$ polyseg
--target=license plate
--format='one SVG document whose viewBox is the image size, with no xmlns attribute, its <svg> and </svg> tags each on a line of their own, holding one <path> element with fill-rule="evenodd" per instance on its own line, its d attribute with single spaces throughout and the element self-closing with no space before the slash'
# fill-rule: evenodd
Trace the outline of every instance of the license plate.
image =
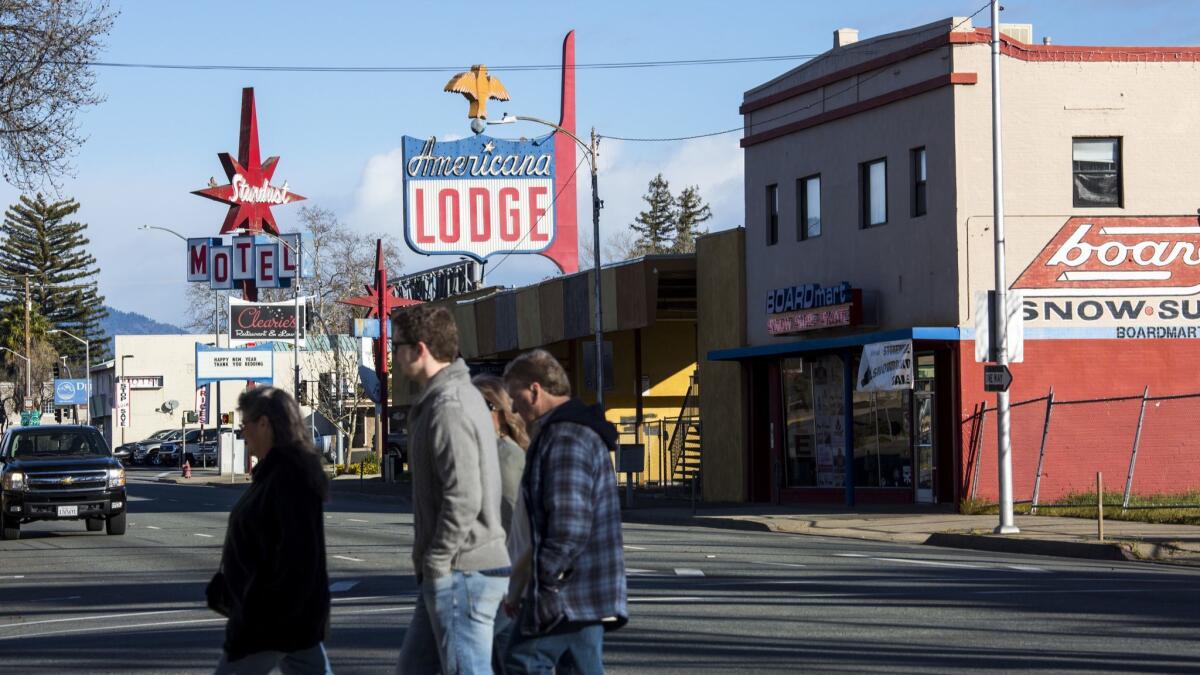
<svg viewBox="0 0 1200 675">
<path fill-rule="evenodd" d="M 61 506 L 57 507 L 57 517 L 69 517 L 78 516 L 78 506 Z"/>
</svg>

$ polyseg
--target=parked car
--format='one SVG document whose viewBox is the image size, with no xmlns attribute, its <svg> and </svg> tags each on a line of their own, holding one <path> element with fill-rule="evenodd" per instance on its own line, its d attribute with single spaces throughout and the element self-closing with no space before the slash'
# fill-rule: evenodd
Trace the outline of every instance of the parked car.
<svg viewBox="0 0 1200 675">
<path fill-rule="evenodd" d="M 217 443 L 217 428 L 207 428 L 199 435 L 199 440 L 194 446 L 189 443 L 185 457 L 192 467 L 200 466 L 205 467 L 217 465 L 219 449 Z M 230 427 L 222 427 L 221 433 L 228 435 L 234 435 L 234 429 Z"/>
<path fill-rule="evenodd" d="M 138 465 L 151 463 L 153 457 L 157 452 L 163 442 L 170 440 L 174 440 L 182 436 L 184 430 L 178 429 L 166 429 L 158 432 L 143 440 L 136 443 L 132 449 L 131 462 Z"/>
<path fill-rule="evenodd" d="M 85 520 L 88 531 L 106 530 L 109 535 L 124 535 L 126 528 L 126 509 L 125 470 L 115 458 L 104 439 L 94 427 L 80 425 L 49 425 L 10 428 L 0 441 L 0 539 L 19 539 L 22 525 L 41 520 Z"/>
<path fill-rule="evenodd" d="M 150 457 L 150 463 L 157 465 L 173 466 L 178 464 L 182 446 L 186 444 L 190 453 L 192 446 L 200 444 L 202 437 L 202 429 L 188 429 L 179 436 L 163 442 L 155 453 Z M 215 439 L 215 428 L 213 431 Z"/>
<path fill-rule="evenodd" d="M 407 462 L 407 435 L 406 431 L 390 431 L 386 438 L 386 454 L 398 456 L 400 470 Z"/>
</svg>

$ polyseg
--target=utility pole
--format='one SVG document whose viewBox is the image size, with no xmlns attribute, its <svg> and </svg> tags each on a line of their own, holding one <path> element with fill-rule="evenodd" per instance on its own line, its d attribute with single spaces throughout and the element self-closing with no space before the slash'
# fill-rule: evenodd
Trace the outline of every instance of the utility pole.
<svg viewBox="0 0 1200 675">
<path fill-rule="evenodd" d="M 29 275 L 25 274 L 25 314 L 24 318 L 25 326 L 25 353 L 29 358 L 26 359 L 26 385 L 25 398 L 32 398 L 31 381 L 30 370 L 31 372 L 31 321 L 30 317 L 31 307 L 31 300 L 29 280 Z"/>
<path fill-rule="evenodd" d="M 993 161 L 994 256 L 996 305 L 997 363 L 1006 369 L 1008 365 L 1008 316 L 1005 265 L 1005 236 L 1004 229 L 1000 78 L 1001 37 L 999 21 L 1000 6 L 998 0 L 991 0 L 991 49 Z M 1016 534 L 1020 530 L 1014 525 L 1013 506 L 1009 392 L 1004 390 L 997 393 L 998 474 L 999 486 L 999 522 L 994 531 L 998 534 Z"/>
</svg>

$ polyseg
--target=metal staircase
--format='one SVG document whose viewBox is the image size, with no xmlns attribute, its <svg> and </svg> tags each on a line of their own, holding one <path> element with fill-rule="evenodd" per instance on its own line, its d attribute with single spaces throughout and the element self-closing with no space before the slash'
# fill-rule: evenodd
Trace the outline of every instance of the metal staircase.
<svg viewBox="0 0 1200 675">
<path fill-rule="evenodd" d="M 702 478 L 702 428 L 699 410 L 699 385 L 697 373 L 693 373 L 669 443 L 671 468 L 671 481 L 676 484 L 685 483 L 696 492 Z"/>
</svg>

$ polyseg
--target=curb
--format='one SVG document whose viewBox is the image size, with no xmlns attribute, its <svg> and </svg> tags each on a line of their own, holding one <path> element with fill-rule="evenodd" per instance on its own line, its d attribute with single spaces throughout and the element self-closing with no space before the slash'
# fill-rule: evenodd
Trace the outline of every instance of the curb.
<svg viewBox="0 0 1200 675">
<path fill-rule="evenodd" d="M 933 546 L 1007 553 L 1011 553 L 1115 561 L 1138 561 L 1143 560 L 1129 554 L 1124 547 L 1116 543 L 1093 543 L 1017 538 L 1013 539 L 990 536 L 955 533 L 936 533 L 929 535 L 924 544 Z"/>
<path fill-rule="evenodd" d="M 756 519 L 719 516 L 658 517 L 650 513 L 640 513 L 636 510 L 622 512 L 622 521 L 628 523 L 671 526 L 685 526 L 865 540 L 983 551 L 1110 561 L 1163 563 L 1184 566 L 1200 566 L 1200 556 L 1181 556 L 1181 549 L 1169 543 L 1155 544 L 1134 541 L 1086 542 L 1004 537 L 959 532 L 919 533 L 896 533 L 847 528 L 823 528 L 821 521 L 806 520 L 794 523 L 792 527 Z"/>
</svg>

